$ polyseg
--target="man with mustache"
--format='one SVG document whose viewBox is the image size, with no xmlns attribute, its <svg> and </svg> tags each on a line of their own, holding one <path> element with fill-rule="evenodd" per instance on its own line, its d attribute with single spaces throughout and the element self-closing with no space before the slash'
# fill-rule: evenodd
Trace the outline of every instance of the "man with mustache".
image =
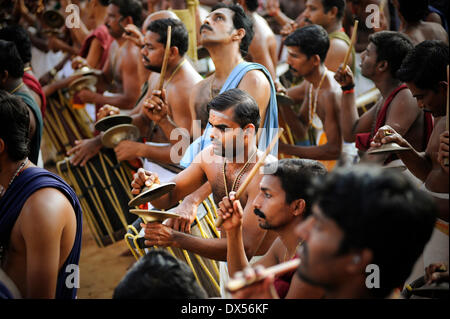
<svg viewBox="0 0 450 319">
<path fill-rule="evenodd" d="M 159 209 L 167 209 L 176 205 L 182 199 L 195 191 L 208 181 L 211 187 L 214 200 L 217 204 L 230 192 L 238 189 L 263 153 L 256 148 L 255 133 L 260 121 L 259 108 L 254 98 L 244 91 L 239 89 L 231 89 L 215 97 L 208 105 L 212 144 L 199 153 L 191 165 L 175 176 L 172 181 L 177 184 L 171 192 L 152 201 L 152 205 Z M 145 246 L 155 245 L 163 247 L 172 246 L 188 250 L 207 258 L 223 261 L 227 259 L 227 240 L 223 238 L 204 239 L 182 232 L 176 231 L 161 223 L 140 224 L 145 230 Z M 242 225 L 243 229 L 243 241 L 244 249 L 248 258 L 264 254 L 272 243 L 276 235 L 271 231 L 263 229 L 257 226 L 257 218 L 253 211 L 252 203 L 259 190 L 258 186 L 262 176 L 258 172 L 250 182 L 242 195 L 241 199 L 244 210 Z M 132 194 L 136 195 L 140 193 L 142 187 L 146 186 L 150 187 L 153 183 L 160 183 L 157 175 L 149 171 L 139 169 L 132 183 Z M 276 159 L 269 155 L 266 161 L 272 161 Z"/>
<path fill-rule="evenodd" d="M 302 238 L 294 235 L 294 230 L 310 215 L 310 197 L 308 193 L 313 178 L 317 176 L 324 176 L 327 172 L 326 168 L 317 161 L 301 159 L 283 159 L 277 162 L 266 164 L 265 168 L 269 172 L 263 175 L 260 184 L 260 190 L 253 202 L 254 212 L 258 217 L 259 228 L 271 230 L 277 233 L 278 237 L 273 243 L 265 255 L 252 265 L 260 265 L 268 267 L 288 261 L 296 257 L 296 249 L 302 245 Z M 243 249 L 242 238 L 242 219 L 240 202 L 234 198 L 236 193 L 232 192 L 229 197 L 224 197 L 219 205 L 220 209 L 219 213 L 224 219 L 222 228 L 227 232 L 227 259 L 229 275 L 232 276 L 250 265 Z M 277 294 L 280 298 L 314 298 L 323 296 L 323 291 L 304 283 L 291 273 L 275 278 L 275 287 Z"/>
<path fill-rule="evenodd" d="M 141 14 L 142 8 L 140 4 L 137 0 L 111 0 L 107 8 L 107 12 L 105 24 L 110 34 L 114 39 L 110 46 L 109 51 L 108 62 L 104 66 L 102 73 L 98 78 L 97 87 L 101 91 L 107 90 L 115 94 L 111 96 L 101 94 L 85 89 L 78 92 L 76 97 L 80 103 L 94 103 L 100 105 L 108 104 L 113 105 L 122 109 L 132 109 L 134 106 L 139 96 L 139 88 L 146 79 L 137 76 L 141 57 L 139 50 L 132 42 L 126 40 L 124 36 L 124 27 L 128 24 L 135 24 L 140 26 L 141 22 Z M 92 138 L 74 142 L 77 144 L 68 152 L 68 156 L 74 154 L 71 160 L 72 165 L 85 165 L 88 160 L 97 154 L 102 146 L 99 139 Z"/>
<path fill-rule="evenodd" d="M 370 147 L 371 140 L 379 128 L 385 124 L 394 127 L 398 133 L 407 139 L 415 149 L 421 151 L 425 149 L 433 127 L 431 114 L 427 114 L 417 107 L 417 103 L 407 86 L 398 79 L 396 73 L 407 54 L 413 49 L 413 45 L 409 38 L 399 32 L 387 31 L 380 31 L 369 36 L 369 44 L 361 55 L 361 71 L 362 75 L 372 80 L 381 93 L 381 97 L 375 105 L 370 110 L 359 117 L 355 104 L 355 94 L 352 88 L 354 87 L 353 74 L 348 66 L 343 72 L 340 68 L 335 77 L 343 90 L 340 120 L 344 141 L 351 143 L 356 141 L 356 146 L 361 152 L 362 161 L 370 161 L 385 165 L 402 165 L 396 156 L 388 154 L 369 155 L 365 153 Z"/>
<path fill-rule="evenodd" d="M 296 273 L 301 280 L 307 283 L 325 289 L 325 298 L 336 299 L 357 299 L 388 298 L 395 289 L 402 286 L 431 236 L 435 219 L 435 207 L 430 196 L 420 190 L 406 177 L 397 171 L 360 165 L 349 168 L 339 168 L 317 180 L 313 187 L 311 215 L 297 227 L 294 234 L 304 241 L 297 251 L 301 262 Z M 233 298 L 274 298 L 269 289 L 273 284 L 273 276 L 269 276 L 263 281 L 234 293 Z M 247 268 L 244 272 L 235 275 L 251 279 L 261 274 L 263 269 Z M 409 230 L 406 232 L 398 231 L 404 228 Z"/>
<path fill-rule="evenodd" d="M 284 43 L 288 51 L 288 57 L 287 62 L 297 75 L 304 77 L 304 81 L 308 88 L 309 94 L 304 101 L 300 109 L 299 121 L 297 125 L 299 129 L 298 137 L 303 136 L 310 130 L 309 134 L 311 146 L 302 146 L 280 143 L 279 151 L 285 154 L 322 161 L 330 170 L 334 165 L 334 161 L 341 157 L 342 141 L 338 116 L 342 91 L 333 77 L 333 73 L 329 71 L 323 62 L 329 49 L 329 41 L 327 32 L 319 25 L 310 25 L 296 30 L 285 39 Z"/>
<path fill-rule="evenodd" d="M 408 146 L 409 150 L 395 153 L 412 173 L 422 182 L 421 188 L 432 196 L 438 208 L 438 218 L 432 238 L 424 251 L 422 265 L 418 261 L 416 278 L 424 273 L 424 269 L 432 263 L 445 262 L 448 266 L 449 250 L 449 170 L 444 161 L 448 156 L 448 127 L 446 130 L 446 110 L 448 82 L 446 74 L 446 69 L 449 63 L 449 46 L 441 41 L 431 41 L 427 40 L 417 45 L 405 59 L 397 73 L 398 78 L 406 84 L 417 101 L 418 107 L 426 112 L 431 113 L 434 119 L 434 127 L 424 152 L 420 152 L 404 137 L 394 128 L 388 125 L 382 126 L 374 137 L 370 147 L 378 147 L 386 143 L 395 142 L 404 147 Z"/>
</svg>

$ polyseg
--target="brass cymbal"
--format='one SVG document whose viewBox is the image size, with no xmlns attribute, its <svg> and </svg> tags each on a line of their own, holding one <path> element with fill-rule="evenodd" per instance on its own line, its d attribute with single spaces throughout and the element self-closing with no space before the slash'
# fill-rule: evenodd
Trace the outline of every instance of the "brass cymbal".
<svg viewBox="0 0 450 319">
<path fill-rule="evenodd" d="M 129 212 L 139 216 L 145 223 L 156 222 L 162 222 L 166 219 L 171 218 L 178 218 L 181 216 L 179 215 L 171 212 L 165 211 L 152 210 L 136 209 L 130 209 Z"/>
<path fill-rule="evenodd" d="M 95 123 L 95 129 L 99 131 L 106 131 L 112 127 L 122 124 L 131 124 L 132 120 L 131 116 L 120 114 L 116 114 L 118 115 L 111 115 L 103 118 Z"/>
<path fill-rule="evenodd" d="M 95 86 L 97 82 L 97 78 L 95 76 L 91 75 L 87 75 L 76 79 L 71 82 L 70 83 L 68 87 L 70 92 L 74 93 L 82 90 L 83 89 L 90 89 L 90 90 L 94 89 L 95 92 Z"/>
<path fill-rule="evenodd" d="M 43 14 L 43 19 L 45 23 L 45 24 L 52 28 L 57 29 L 61 28 L 64 24 L 65 23 L 65 19 L 64 17 L 59 11 L 55 10 L 46 10 Z"/>
<path fill-rule="evenodd" d="M 170 192 L 176 185 L 175 183 L 171 182 L 167 183 L 161 184 L 152 184 L 151 188 L 145 187 L 141 193 L 131 200 L 128 204 L 130 206 L 138 206 L 142 204 L 144 204 L 150 201 L 158 198 Z"/>
<path fill-rule="evenodd" d="M 278 93 L 276 94 L 277 104 L 286 105 L 293 105 L 294 103 L 293 99 L 287 95 L 283 93 Z"/>
<path fill-rule="evenodd" d="M 368 151 L 367 153 L 370 154 L 389 153 L 395 152 L 402 151 L 410 150 L 410 148 L 400 146 L 400 145 L 394 142 L 390 143 L 388 143 L 384 144 L 378 148 L 373 149 Z"/>
<path fill-rule="evenodd" d="M 74 76 L 79 75 L 83 76 L 95 74 L 96 75 L 98 75 L 102 73 L 102 71 L 97 69 L 90 68 L 87 66 L 83 66 L 83 67 L 77 70 L 73 73 Z"/>
<path fill-rule="evenodd" d="M 112 127 L 105 132 L 101 139 L 103 145 L 108 148 L 113 148 L 117 146 L 117 144 L 124 140 L 132 140 L 134 141 L 138 139 L 140 135 L 139 130 L 135 125 L 129 124 L 121 124 L 116 126 Z"/>
</svg>

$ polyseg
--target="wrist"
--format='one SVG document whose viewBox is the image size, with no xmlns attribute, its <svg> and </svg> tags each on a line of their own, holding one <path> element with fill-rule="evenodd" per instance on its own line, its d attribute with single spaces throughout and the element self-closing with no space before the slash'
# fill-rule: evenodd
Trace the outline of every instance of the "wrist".
<svg viewBox="0 0 450 319">
<path fill-rule="evenodd" d="M 172 230 L 171 243 L 172 245 L 170 246 L 177 248 L 182 248 L 180 244 L 179 244 L 182 240 L 183 234 L 185 234 L 174 230 Z"/>
<path fill-rule="evenodd" d="M 343 92 L 350 91 L 354 89 L 355 85 L 354 83 L 351 83 L 344 86 L 341 86 L 341 88 Z"/>
</svg>

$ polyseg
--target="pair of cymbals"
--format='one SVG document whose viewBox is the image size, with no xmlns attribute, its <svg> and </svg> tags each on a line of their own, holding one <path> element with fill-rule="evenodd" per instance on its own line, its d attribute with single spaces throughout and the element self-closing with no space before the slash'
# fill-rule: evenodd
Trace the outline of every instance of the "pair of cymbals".
<svg viewBox="0 0 450 319">
<path fill-rule="evenodd" d="M 64 24 L 65 23 L 65 19 L 64 17 L 59 11 L 55 10 L 48 10 L 43 13 L 42 18 L 46 25 L 50 27 L 50 28 L 57 29 L 61 28 Z"/>
<path fill-rule="evenodd" d="M 110 148 L 115 148 L 121 141 L 126 140 L 136 141 L 140 135 L 139 129 L 135 125 L 131 124 L 121 124 L 112 127 L 105 131 L 101 139 L 103 146 Z"/>
<path fill-rule="evenodd" d="M 398 144 L 394 142 L 390 142 L 392 143 L 386 143 L 381 146 L 377 148 L 372 149 L 367 152 L 369 154 L 375 154 L 390 153 L 394 153 L 396 152 L 409 150 L 411 149 L 407 147 L 403 147 Z"/>
<path fill-rule="evenodd" d="M 76 79 L 71 82 L 70 83 L 68 87 L 70 92 L 73 94 L 80 91 L 84 89 L 87 89 L 91 91 L 96 92 L 96 88 L 95 86 L 97 82 L 97 78 L 93 75 L 87 75 Z"/>
<path fill-rule="evenodd" d="M 73 75 L 75 76 L 79 75 L 83 76 L 92 75 L 99 75 L 103 72 L 100 70 L 91 68 L 87 66 L 84 66 L 74 72 Z"/>
</svg>

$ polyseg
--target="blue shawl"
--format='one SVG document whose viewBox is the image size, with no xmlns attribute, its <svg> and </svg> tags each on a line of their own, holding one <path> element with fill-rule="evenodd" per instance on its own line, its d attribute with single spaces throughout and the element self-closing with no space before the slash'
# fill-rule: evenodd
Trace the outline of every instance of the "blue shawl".
<svg viewBox="0 0 450 319">
<path fill-rule="evenodd" d="M 37 167 L 30 167 L 19 174 L 0 200 L 0 244 L 5 247 L 8 245 L 13 227 L 27 199 L 36 191 L 43 188 L 49 187 L 57 189 L 65 195 L 71 204 L 75 211 L 77 223 L 76 235 L 73 247 L 67 259 L 61 268 L 58 275 L 57 282 L 56 299 L 75 299 L 78 288 L 66 288 L 66 279 L 71 273 L 66 272 L 66 267 L 71 264 L 78 265 L 80 256 L 82 228 L 82 211 L 76 194 L 68 184 L 58 176 L 44 169 Z"/>
<path fill-rule="evenodd" d="M 261 70 L 267 77 L 270 83 L 271 89 L 270 101 L 266 111 L 265 121 L 263 126 L 264 130 L 261 134 L 259 141 L 258 148 L 263 151 L 267 148 L 273 138 L 277 134 L 278 124 L 278 113 L 275 87 L 270 74 L 266 68 L 260 64 L 256 63 L 242 62 L 235 67 L 232 71 L 221 89 L 220 93 L 222 93 L 233 88 L 237 88 L 240 82 L 247 72 L 254 70 Z M 212 126 L 208 123 L 202 135 L 198 138 L 189 146 L 180 162 L 180 165 L 186 168 L 191 164 L 197 154 L 211 144 L 210 133 Z M 278 142 L 270 153 L 276 157 L 277 157 L 278 147 Z"/>
</svg>

